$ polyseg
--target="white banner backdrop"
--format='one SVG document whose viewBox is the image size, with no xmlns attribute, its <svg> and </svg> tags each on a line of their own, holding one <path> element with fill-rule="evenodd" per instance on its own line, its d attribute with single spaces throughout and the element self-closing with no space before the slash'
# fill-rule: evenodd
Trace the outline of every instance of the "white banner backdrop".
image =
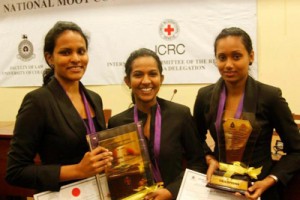
<svg viewBox="0 0 300 200">
<path fill-rule="evenodd" d="M 125 0 L 1 0 L 0 27 L 0 42 L 2 49 L 0 64 L 0 87 L 42 86 L 42 72 L 47 66 L 43 57 L 43 48 L 44 38 L 48 30 L 59 20 L 72 21 L 78 24 L 90 38 L 89 54 L 90 60 L 86 73 L 82 81 L 87 85 L 96 85 L 119 84 L 123 83 L 124 71 L 124 63 L 131 52 L 141 47 L 145 47 L 156 51 L 162 60 L 165 78 L 164 84 L 173 84 L 213 83 L 220 77 L 214 62 L 213 44 L 216 36 L 225 27 L 237 26 L 248 32 L 253 41 L 254 49 L 256 51 L 256 0 Z M 257 61 L 251 66 L 251 74 L 255 79 L 257 76 Z"/>
</svg>

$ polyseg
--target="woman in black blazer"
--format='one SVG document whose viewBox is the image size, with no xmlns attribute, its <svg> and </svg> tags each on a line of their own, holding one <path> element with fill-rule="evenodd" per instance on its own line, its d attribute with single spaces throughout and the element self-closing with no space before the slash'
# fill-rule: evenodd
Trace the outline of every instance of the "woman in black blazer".
<svg viewBox="0 0 300 200">
<path fill-rule="evenodd" d="M 54 26 L 47 34 L 45 38 L 44 53 L 46 62 L 51 67 L 44 72 L 44 85 L 40 88 L 28 93 L 24 98 L 18 113 L 15 126 L 10 150 L 8 154 L 8 161 L 6 179 L 11 184 L 23 187 L 31 188 L 41 191 L 49 190 L 56 191 L 60 189 L 60 186 L 71 181 L 86 178 L 97 174 L 103 171 L 105 167 L 111 164 L 112 157 L 112 153 L 101 147 L 99 147 L 90 152 L 86 138 L 86 134 L 105 129 L 105 123 L 102 105 L 102 98 L 97 94 L 87 89 L 81 84 L 80 80 L 84 74 L 88 63 L 88 43 L 87 38 L 79 27 L 75 24 L 71 22 L 57 22 Z M 34 158 L 38 154 L 41 161 L 40 165 L 34 164 Z"/>
<path fill-rule="evenodd" d="M 253 185 L 249 187 L 245 195 L 248 199 L 256 199 L 261 196 L 261 199 L 280 199 L 277 188 L 281 184 L 286 185 L 296 171 L 300 169 L 300 136 L 287 103 L 281 95 L 281 89 L 258 82 L 248 75 L 249 66 L 254 61 L 254 54 L 250 37 L 246 32 L 239 28 L 234 27 L 225 29 L 218 35 L 215 41 L 215 48 L 216 64 L 219 70 L 221 77 L 217 83 L 203 88 L 199 89 L 194 108 L 194 114 L 206 154 L 206 161 L 209 167 L 207 174 L 208 182 L 213 173 L 219 166 L 219 161 L 223 159 L 225 150 L 224 145 L 224 135 L 222 123 L 230 118 L 249 119 L 253 129 L 249 137 L 249 141 L 246 147 L 244 156 L 241 161 L 246 162 L 252 167 L 263 167 L 258 179 Z M 283 156 L 278 163 L 274 164 L 272 160 L 270 147 L 274 128 L 279 135 L 284 144 L 287 155 Z M 205 142 L 206 136 L 208 129 L 215 142 L 215 148 L 213 153 L 209 148 Z M 241 115 L 237 115 L 239 111 Z"/>
<path fill-rule="evenodd" d="M 160 199 L 164 200 L 171 199 L 176 199 L 184 173 L 185 167 L 183 163 L 186 163 L 186 167 L 199 171 L 205 172 L 206 168 L 203 155 L 203 151 L 200 145 L 199 137 L 197 137 L 197 130 L 191 115 L 190 109 L 186 106 L 162 99 L 156 96 L 163 81 L 162 66 L 160 59 L 154 52 L 148 49 L 140 49 L 133 52 L 129 57 L 125 65 L 125 69 L 126 75 L 124 79 L 128 87 L 132 89 L 134 106 L 110 118 L 108 125 L 109 128 L 122 125 L 136 121 L 143 120 L 144 129 L 144 133 L 148 146 L 150 157 L 155 170 L 154 179 L 158 182 L 164 181 L 164 189 L 160 189 L 146 196 L 145 199 Z"/>
</svg>

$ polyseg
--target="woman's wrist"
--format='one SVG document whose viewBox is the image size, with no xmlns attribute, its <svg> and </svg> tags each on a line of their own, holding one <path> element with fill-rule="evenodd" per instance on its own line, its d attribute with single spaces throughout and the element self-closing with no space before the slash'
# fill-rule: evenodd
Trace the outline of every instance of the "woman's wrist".
<svg viewBox="0 0 300 200">
<path fill-rule="evenodd" d="M 270 178 L 274 179 L 274 180 L 277 184 L 278 180 L 278 179 L 275 175 L 271 174 L 267 177 L 272 177 Z"/>
<path fill-rule="evenodd" d="M 207 165 L 210 165 L 212 161 L 213 162 L 217 162 L 217 161 L 213 155 L 207 154 L 205 157 Z"/>
<path fill-rule="evenodd" d="M 63 181 L 67 181 L 76 179 L 80 179 L 85 178 L 83 173 L 81 172 L 79 164 L 75 164 L 73 165 L 69 165 L 61 166 L 60 176 L 60 180 Z"/>
</svg>

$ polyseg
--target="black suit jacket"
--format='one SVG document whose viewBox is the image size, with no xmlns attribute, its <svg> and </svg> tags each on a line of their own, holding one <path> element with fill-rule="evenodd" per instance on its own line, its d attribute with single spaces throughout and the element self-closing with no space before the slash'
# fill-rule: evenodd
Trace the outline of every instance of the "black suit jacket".
<svg viewBox="0 0 300 200">
<path fill-rule="evenodd" d="M 89 149 L 86 140 L 86 129 L 84 123 L 79 114 L 66 94 L 54 77 L 48 84 L 27 94 L 24 98 L 18 113 L 14 130 L 14 134 L 11 142 L 11 146 L 8 155 L 8 159 L 6 179 L 9 183 L 20 186 L 37 189 L 38 191 L 51 190 L 59 190 L 60 187 L 59 178 L 60 169 L 61 165 L 65 165 L 78 163 Z M 80 82 L 80 86 L 83 90 L 88 100 L 95 112 L 95 125 L 99 131 L 106 128 L 102 108 L 102 100 L 100 96 L 94 92 L 87 90 Z M 33 160 L 37 153 L 39 154 L 42 164 L 37 166 Z"/>
<path fill-rule="evenodd" d="M 263 166 L 262 172 L 259 176 L 260 180 L 270 174 L 277 176 L 280 181 L 285 185 L 289 181 L 294 173 L 300 169 L 300 137 L 298 129 L 294 121 L 290 110 L 287 103 L 281 94 L 281 89 L 255 81 L 252 77 L 248 77 L 245 90 L 244 99 L 243 112 L 249 113 L 253 113 L 252 126 L 255 128 L 250 137 L 256 134 L 258 136 L 251 159 L 250 165 L 256 167 Z M 218 109 L 220 93 L 224 83 L 224 82 L 221 78 L 216 84 L 210 85 L 203 88 L 199 89 L 194 108 L 194 114 L 201 137 L 202 143 L 207 153 L 212 153 L 208 147 L 203 141 L 205 141 L 207 130 L 209 130 L 216 144 L 214 151 L 215 156 L 217 159 L 219 155 L 218 150 L 217 135 L 215 127 L 215 123 Z M 275 166 L 271 156 L 270 148 L 273 132 L 275 128 L 284 144 L 287 155 L 282 157 L 280 161 Z"/>
<path fill-rule="evenodd" d="M 187 168 L 193 169 L 205 173 L 206 167 L 204 160 L 204 155 L 203 150 L 200 145 L 200 141 L 197 132 L 195 124 L 192 118 L 190 110 L 188 107 L 158 98 L 157 99 L 161 109 L 162 122 L 161 129 L 161 141 L 159 159 L 159 168 L 165 186 L 172 194 L 176 199 L 184 173 L 183 161 L 186 160 Z M 110 118 L 108 126 L 110 128 L 130 123 L 134 121 L 134 113 L 133 108 L 129 108 L 129 109 Z M 156 106 L 152 106 L 151 111 L 150 140 L 148 142 L 148 146 L 150 157 L 153 162 L 153 148 Z M 147 114 L 138 111 L 139 120 L 142 120 L 145 125 Z"/>
</svg>

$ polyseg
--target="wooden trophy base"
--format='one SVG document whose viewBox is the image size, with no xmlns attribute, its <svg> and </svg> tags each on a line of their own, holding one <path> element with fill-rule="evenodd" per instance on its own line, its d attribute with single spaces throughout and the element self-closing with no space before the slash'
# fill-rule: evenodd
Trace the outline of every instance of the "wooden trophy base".
<svg viewBox="0 0 300 200">
<path fill-rule="evenodd" d="M 218 189 L 225 191 L 231 192 L 233 193 L 238 192 L 242 194 L 244 194 L 247 190 L 249 186 L 250 180 L 248 176 L 242 175 L 235 175 L 229 178 L 224 176 L 225 172 L 221 171 L 217 171 L 212 175 L 211 180 L 206 186 L 211 188 Z"/>
</svg>

